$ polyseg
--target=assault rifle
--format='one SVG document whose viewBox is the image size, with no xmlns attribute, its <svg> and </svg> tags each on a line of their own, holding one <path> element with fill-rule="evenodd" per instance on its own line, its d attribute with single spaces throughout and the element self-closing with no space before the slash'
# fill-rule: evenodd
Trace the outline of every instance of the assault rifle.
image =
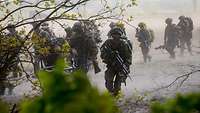
<svg viewBox="0 0 200 113">
<path fill-rule="evenodd" d="M 109 54 L 110 52 L 110 60 L 111 58 L 113 62 L 114 60 L 115 66 L 120 72 L 121 73 L 119 73 L 122 78 L 122 83 L 124 83 L 126 87 L 126 80 L 127 77 L 130 78 L 131 81 L 132 79 L 129 74 L 130 72 L 129 73 L 129 68 L 123 63 L 125 63 L 121 56 L 120 56 L 118 51 L 112 51 L 110 47 L 105 46 L 105 50 L 106 49 Z"/>
</svg>

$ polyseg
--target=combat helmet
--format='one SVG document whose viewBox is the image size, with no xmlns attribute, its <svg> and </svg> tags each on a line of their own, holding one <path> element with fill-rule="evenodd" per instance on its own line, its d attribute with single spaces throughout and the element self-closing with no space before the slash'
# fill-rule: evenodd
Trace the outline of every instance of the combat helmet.
<svg viewBox="0 0 200 113">
<path fill-rule="evenodd" d="M 146 24 L 144 22 L 140 22 L 138 25 L 138 27 L 142 28 L 146 28 Z"/>
<path fill-rule="evenodd" d="M 46 22 L 45 22 L 40 25 L 42 26 L 48 26 L 50 25 Z"/>
<path fill-rule="evenodd" d="M 13 24 L 8 24 L 7 27 L 9 29 L 10 29 L 17 27 Z"/>
<path fill-rule="evenodd" d="M 179 18 L 179 20 L 184 20 L 185 18 L 184 14 L 183 16 L 182 14 Z"/>
<path fill-rule="evenodd" d="M 72 31 L 76 32 L 77 31 L 82 31 L 82 26 L 81 22 L 75 22 L 72 28 Z"/>
<path fill-rule="evenodd" d="M 121 37 L 123 34 L 123 32 L 121 28 L 117 27 L 116 27 L 114 28 L 110 31 L 110 32 L 111 35 L 115 34 L 119 34 Z"/>
<path fill-rule="evenodd" d="M 173 18 L 167 18 L 165 21 L 166 24 L 171 24 L 173 20 L 171 19 Z"/>
</svg>

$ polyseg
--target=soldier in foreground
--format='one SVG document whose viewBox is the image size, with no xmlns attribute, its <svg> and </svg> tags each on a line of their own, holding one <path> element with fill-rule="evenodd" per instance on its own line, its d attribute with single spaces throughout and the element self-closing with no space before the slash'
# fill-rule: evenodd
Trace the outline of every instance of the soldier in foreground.
<svg viewBox="0 0 200 113">
<path fill-rule="evenodd" d="M 131 51 L 128 43 L 127 40 L 126 40 L 122 38 L 123 34 L 123 31 L 119 28 L 113 28 L 110 32 L 110 34 L 111 38 L 108 38 L 104 43 L 101 48 L 101 57 L 104 63 L 107 64 L 107 69 L 105 72 L 105 85 L 108 90 L 113 96 L 117 96 L 119 93 L 121 89 L 121 85 L 122 83 L 126 83 L 126 79 L 128 76 L 130 72 L 129 66 L 131 65 L 132 61 L 132 51 Z"/>
<path fill-rule="evenodd" d="M 140 42 L 141 52 L 142 50 L 143 58 L 145 63 L 148 61 L 146 60 L 151 61 L 151 57 L 152 58 L 149 54 L 151 43 L 151 36 L 149 31 L 148 31 L 145 23 L 142 22 L 138 24 L 139 29 L 138 27 L 136 33 L 135 37 L 137 37 L 139 42 Z"/>
<path fill-rule="evenodd" d="M 178 45 L 178 41 L 177 32 L 176 25 L 171 22 L 174 21 L 170 18 L 167 18 L 165 22 L 167 25 L 165 29 L 164 40 L 164 47 L 170 55 L 170 58 L 174 59 L 175 58 L 175 54 L 174 50 L 177 45 Z"/>
</svg>

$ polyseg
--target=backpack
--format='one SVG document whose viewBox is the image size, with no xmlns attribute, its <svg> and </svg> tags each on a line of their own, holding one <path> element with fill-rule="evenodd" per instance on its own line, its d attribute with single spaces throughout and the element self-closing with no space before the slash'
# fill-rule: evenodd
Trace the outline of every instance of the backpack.
<svg viewBox="0 0 200 113">
<path fill-rule="evenodd" d="M 148 30 L 150 35 L 150 39 L 149 40 L 151 44 L 153 42 L 155 38 L 154 31 L 151 29 Z"/>
<path fill-rule="evenodd" d="M 191 18 L 187 17 L 186 20 L 187 20 L 189 25 L 188 26 L 188 30 L 191 31 L 193 30 L 193 22 Z"/>
</svg>

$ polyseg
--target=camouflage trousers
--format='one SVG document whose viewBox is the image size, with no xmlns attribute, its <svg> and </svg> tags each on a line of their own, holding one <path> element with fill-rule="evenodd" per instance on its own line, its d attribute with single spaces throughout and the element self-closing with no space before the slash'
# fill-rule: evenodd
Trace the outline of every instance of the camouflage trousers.
<svg viewBox="0 0 200 113">
<path fill-rule="evenodd" d="M 108 91 L 115 96 L 118 94 L 121 89 L 122 77 L 120 76 L 118 71 L 116 70 L 111 69 L 113 68 L 108 68 L 105 72 L 105 85 Z"/>
<path fill-rule="evenodd" d="M 147 60 L 151 61 L 151 56 L 149 55 L 149 51 L 150 51 L 149 47 L 147 47 L 141 46 L 141 49 L 143 56 L 144 61 L 146 64 Z"/>
<path fill-rule="evenodd" d="M 186 45 L 189 53 L 192 54 L 191 43 L 191 39 L 186 39 L 188 40 L 180 40 L 180 53 L 183 57 L 184 53 L 184 49 L 186 49 L 185 45 Z"/>
<path fill-rule="evenodd" d="M 8 89 L 8 94 L 11 95 L 14 88 L 13 84 L 12 84 L 8 81 L 4 79 L 0 79 L 0 96 L 4 95 L 7 87 Z"/>
<path fill-rule="evenodd" d="M 40 64 L 42 60 L 41 59 L 39 54 L 36 54 L 34 57 L 34 69 L 35 75 L 40 69 Z"/>
</svg>

